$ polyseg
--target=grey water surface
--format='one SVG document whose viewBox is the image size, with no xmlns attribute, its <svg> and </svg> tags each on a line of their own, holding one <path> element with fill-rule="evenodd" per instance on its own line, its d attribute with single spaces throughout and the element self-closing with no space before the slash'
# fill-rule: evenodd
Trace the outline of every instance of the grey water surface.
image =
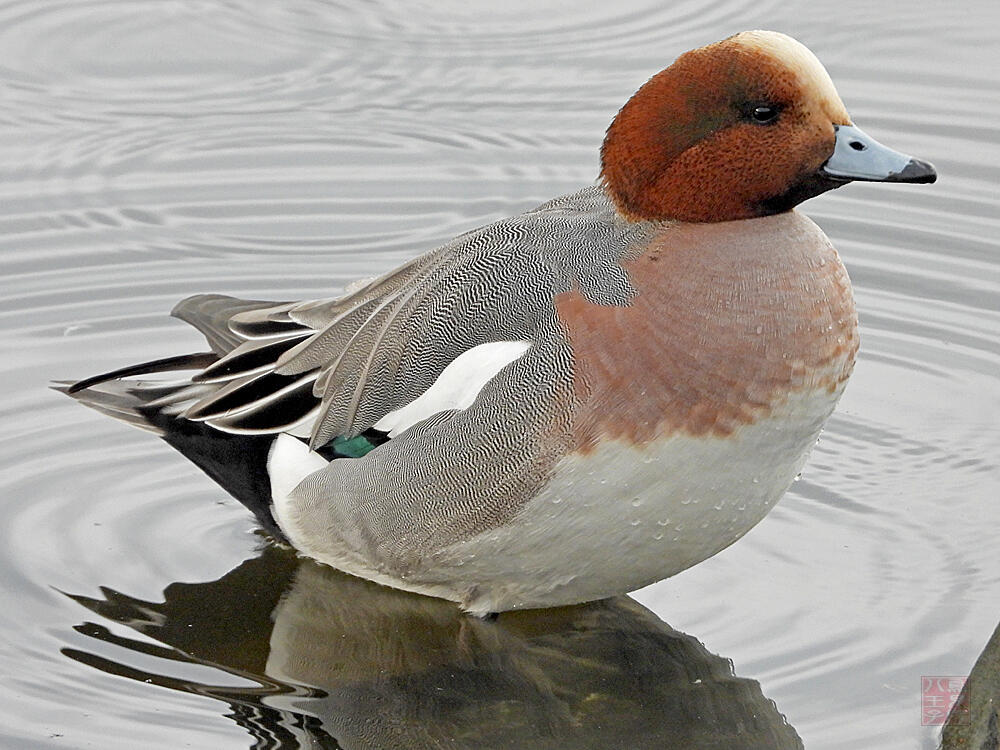
<svg viewBox="0 0 1000 750">
<path fill-rule="evenodd" d="M 0 748 L 452 748 L 715 747 L 932 748 L 941 728 L 921 725 L 921 677 L 969 674 L 1000 620 L 1000 15 L 996 3 L 841 2 L 442 2 L 182 0 L 20 0 L 0 3 L 0 361 L 4 387 L 0 441 Z M 861 357 L 845 396 L 799 480 L 768 518 L 736 545 L 689 571 L 625 598 L 578 608 L 469 621 L 447 604 L 377 588 L 268 546 L 243 508 L 159 440 L 92 413 L 45 387 L 50 379 L 71 378 L 201 347 L 197 334 L 165 315 L 179 297 L 210 290 L 266 300 L 331 296 L 353 279 L 380 273 L 458 233 L 592 182 L 604 129 L 627 96 L 681 52 L 747 28 L 773 28 L 799 37 L 825 62 L 857 124 L 884 143 L 936 163 L 941 177 L 935 186 L 852 185 L 804 204 L 842 253 L 855 285 L 862 326 Z M 971 690 L 998 685 L 985 655 Z"/>
</svg>

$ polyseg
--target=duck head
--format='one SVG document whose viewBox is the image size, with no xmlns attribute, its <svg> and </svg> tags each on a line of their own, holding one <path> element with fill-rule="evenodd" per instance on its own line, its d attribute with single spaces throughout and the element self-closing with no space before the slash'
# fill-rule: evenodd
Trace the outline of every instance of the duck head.
<svg viewBox="0 0 1000 750">
<path fill-rule="evenodd" d="M 746 219 L 783 212 L 809 198 L 854 180 L 890 182 L 935 182 L 934 166 L 883 146 L 854 126 L 825 68 L 805 46 L 784 34 L 767 31 L 748 31 L 686 53 L 642 86 L 619 112 L 609 128 L 601 151 L 602 179 L 620 211 L 629 219 L 710 222 Z"/>
</svg>

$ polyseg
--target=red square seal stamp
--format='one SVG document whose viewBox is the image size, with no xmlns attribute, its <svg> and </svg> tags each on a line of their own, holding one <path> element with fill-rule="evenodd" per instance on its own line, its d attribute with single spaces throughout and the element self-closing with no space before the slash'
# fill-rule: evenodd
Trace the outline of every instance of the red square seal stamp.
<svg viewBox="0 0 1000 750">
<path fill-rule="evenodd" d="M 966 680 L 965 676 L 921 676 L 921 722 L 922 726 L 943 725 L 956 703 L 962 691 Z M 964 709 L 960 706 L 953 721 L 959 723 L 967 723 L 969 719 L 967 704 Z"/>
</svg>

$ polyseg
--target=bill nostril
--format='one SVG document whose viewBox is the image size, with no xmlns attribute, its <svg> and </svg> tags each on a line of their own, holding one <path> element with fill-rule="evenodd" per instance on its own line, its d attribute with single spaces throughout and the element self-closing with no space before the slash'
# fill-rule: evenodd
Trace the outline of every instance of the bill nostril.
<svg viewBox="0 0 1000 750">
<path fill-rule="evenodd" d="M 860 141 L 854 140 L 849 142 L 851 148 L 857 151 L 863 151 L 867 149 L 867 145 Z"/>
</svg>

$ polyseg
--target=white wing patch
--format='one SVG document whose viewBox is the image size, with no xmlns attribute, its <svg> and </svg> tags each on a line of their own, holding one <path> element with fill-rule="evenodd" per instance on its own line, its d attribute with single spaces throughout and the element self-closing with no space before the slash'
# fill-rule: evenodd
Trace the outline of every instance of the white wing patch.
<svg viewBox="0 0 1000 750">
<path fill-rule="evenodd" d="M 327 466 L 329 462 L 317 453 L 309 449 L 305 443 L 290 435 L 282 433 L 277 436 L 270 449 L 267 462 L 267 470 L 270 481 L 274 516 L 280 528 L 288 535 L 287 519 L 290 500 L 289 495 L 305 477 Z"/>
<path fill-rule="evenodd" d="M 461 354 L 442 371 L 430 388 L 409 404 L 382 417 L 373 427 L 394 437 L 411 426 L 439 412 L 447 410 L 463 410 L 471 406 L 484 387 L 506 366 L 525 354 L 532 344 L 526 341 L 502 341 L 476 346 Z M 289 535 L 290 494 L 307 476 L 328 466 L 329 462 L 293 435 L 303 429 L 301 424 L 289 434 L 278 434 L 270 450 L 267 462 L 267 471 L 270 480 L 274 515 L 279 526 Z M 310 414 L 305 425 L 316 417 Z"/>
<path fill-rule="evenodd" d="M 471 406 L 480 392 L 503 368 L 523 355 L 532 345 L 527 341 L 502 341 L 478 345 L 466 351 L 454 359 L 440 374 L 430 388 L 410 403 L 382 417 L 373 427 L 394 437 L 415 424 L 439 412 L 447 410 L 463 410 Z"/>
</svg>

